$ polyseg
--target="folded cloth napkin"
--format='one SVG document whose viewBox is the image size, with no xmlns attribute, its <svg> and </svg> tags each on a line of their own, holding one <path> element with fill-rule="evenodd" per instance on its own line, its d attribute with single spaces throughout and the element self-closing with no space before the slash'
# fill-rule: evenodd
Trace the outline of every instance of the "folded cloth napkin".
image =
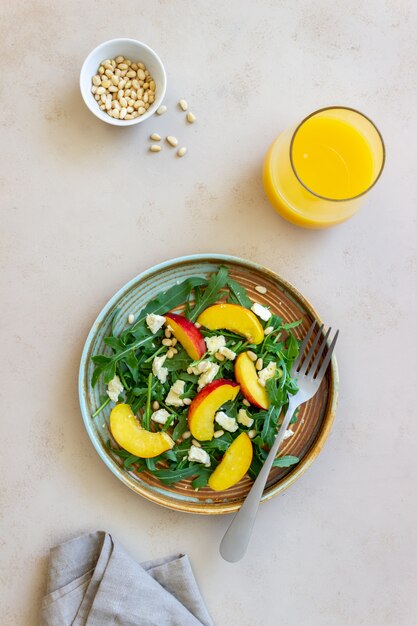
<svg viewBox="0 0 417 626">
<path fill-rule="evenodd" d="M 180 555 L 137 564 L 108 533 L 100 531 L 84 535 L 55 547 L 51 551 L 46 594 L 43 600 L 41 613 L 43 626 L 214 626 L 205 606 L 193 574 L 188 556 Z"/>
</svg>

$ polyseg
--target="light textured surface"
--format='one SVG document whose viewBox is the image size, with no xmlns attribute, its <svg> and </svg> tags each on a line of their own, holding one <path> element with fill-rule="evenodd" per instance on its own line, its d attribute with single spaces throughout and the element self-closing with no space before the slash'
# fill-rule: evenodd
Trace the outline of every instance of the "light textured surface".
<svg viewBox="0 0 417 626">
<path fill-rule="evenodd" d="M 189 554 L 209 609 L 218 625 L 412 626 L 416 615 L 417 422 L 413 405 L 416 375 L 417 258 L 416 179 L 416 50 L 417 10 L 413 0 L 330 1 L 208 2 L 175 1 L 25 2 L 2 3 L 1 237 L 2 347 L 1 433 L 1 622 L 10 626 L 32 626 L 43 589 L 48 547 L 82 532 L 103 527 L 116 535 L 138 561 L 182 550 Z M 247 558 L 237 566 L 223 563 L 216 547 L 229 522 L 227 518 L 197 518 L 164 510 L 137 497 L 112 476 L 95 453 L 82 425 L 75 381 L 84 338 L 98 310 L 121 285 L 144 268 L 173 256 L 204 251 L 230 253 L 264 263 L 291 281 L 310 299 L 324 318 L 342 329 L 338 355 L 342 382 L 340 404 L 332 434 L 314 467 L 289 491 L 262 507 Z M 260 179 L 261 158 L 277 133 L 317 107 L 340 103 L 361 109 L 377 122 L 386 140 L 388 156 L 386 171 L 359 214 L 348 223 L 326 232 L 302 231 L 281 220 L 266 201 Z M 167 66 L 169 113 L 129 129 L 110 128 L 94 118 L 83 105 L 76 82 L 83 58 L 99 42 L 117 36 L 132 36 L 153 45 Z M 175 134 L 189 151 L 180 161 L 167 145 L 160 154 L 147 153 L 149 133 Z M 189 127 L 175 103 L 184 96 L 199 119 Z"/>
</svg>

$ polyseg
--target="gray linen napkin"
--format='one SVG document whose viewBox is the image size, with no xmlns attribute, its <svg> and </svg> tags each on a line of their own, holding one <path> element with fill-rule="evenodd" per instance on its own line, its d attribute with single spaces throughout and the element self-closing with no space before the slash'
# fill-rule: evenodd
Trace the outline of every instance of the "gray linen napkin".
<svg viewBox="0 0 417 626">
<path fill-rule="evenodd" d="M 108 533 L 98 531 L 84 535 L 55 547 L 51 551 L 46 594 L 43 600 L 41 614 L 43 626 L 53 626 L 214 626 L 205 606 L 193 574 L 189 560 L 185 554 L 137 564 Z"/>
</svg>

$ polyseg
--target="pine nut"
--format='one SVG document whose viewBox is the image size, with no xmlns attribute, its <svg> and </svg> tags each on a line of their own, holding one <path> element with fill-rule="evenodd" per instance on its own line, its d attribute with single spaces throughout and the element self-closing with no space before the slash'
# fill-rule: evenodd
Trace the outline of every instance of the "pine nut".
<svg viewBox="0 0 417 626">
<path fill-rule="evenodd" d="M 146 108 L 142 107 L 139 107 L 138 110 L 139 115 L 143 115 L 146 111 Z M 160 147 L 159 148 L 160 150 Z"/>
<path fill-rule="evenodd" d="M 112 75 L 113 77 L 113 71 L 110 69 L 106 69 L 105 71 L 105 75 L 109 77 L 110 79 Z"/>
<path fill-rule="evenodd" d="M 242 401 L 242 402 L 245 406 L 250 407 L 250 403 L 245 397 Z"/>
<path fill-rule="evenodd" d="M 170 339 L 172 335 L 171 331 L 169 329 L 165 329 L 164 333 L 165 337 L 166 338 Z M 151 137 L 152 139 L 152 136 Z"/>
<path fill-rule="evenodd" d="M 184 111 L 187 111 L 188 107 L 188 104 L 186 100 L 185 99 L 181 99 L 179 100 L 179 104 L 180 108 Z"/>
<path fill-rule="evenodd" d="M 98 74 L 100 75 L 104 74 L 105 70 L 106 69 L 102 66 L 100 66 L 98 70 Z"/>
<path fill-rule="evenodd" d="M 255 288 L 256 291 L 261 294 L 265 294 L 267 293 L 267 289 L 263 286 L 259 285 L 256 285 Z"/>
<path fill-rule="evenodd" d="M 132 63 L 131 65 L 131 69 L 135 70 L 136 72 L 138 68 L 138 65 L 135 63 Z"/>
<path fill-rule="evenodd" d="M 221 362 L 225 360 L 225 358 L 220 352 L 216 352 L 218 353 L 215 353 L 215 358 L 220 361 L 221 361 Z"/>
<path fill-rule="evenodd" d="M 172 346 L 172 340 L 167 338 L 166 338 L 162 340 L 162 345 L 168 347 Z M 160 150 L 160 146 L 156 146 L 159 148 Z"/>
<path fill-rule="evenodd" d="M 255 366 L 258 371 L 262 369 L 263 367 L 263 360 L 262 358 L 258 358 L 255 364 Z"/>
<path fill-rule="evenodd" d="M 115 62 L 118 64 L 123 63 L 124 59 L 125 58 L 121 55 L 120 54 L 117 58 L 116 56 Z"/>
<path fill-rule="evenodd" d="M 247 354 L 250 359 L 254 362 L 256 361 L 258 357 L 257 356 L 253 351 L 248 351 Z"/>
<path fill-rule="evenodd" d="M 189 439 L 191 436 L 191 432 L 187 430 L 182 434 L 182 438 L 185 439 Z"/>
<path fill-rule="evenodd" d="M 93 85 L 93 87 L 91 89 L 92 94 L 95 94 L 97 90 L 97 86 Z"/>
<path fill-rule="evenodd" d="M 120 116 L 119 109 L 115 109 L 117 108 L 113 109 L 113 116 L 115 119 L 119 119 Z"/>
<path fill-rule="evenodd" d="M 194 325 L 197 327 L 195 328 L 201 328 L 201 324 L 197 322 L 196 321 Z"/>
<path fill-rule="evenodd" d="M 197 447 L 201 448 L 201 443 L 195 439 L 192 439 L 192 444 Z"/>
<path fill-rule="evenodd" d="M 187 150 L 187 148 L 185 147 L 181 147 L 177 152 L 178 157 L 182 157 L 186 154 Z"/>
<path fill-rule="evenodd" d="M 153 411 L 155 411 L 159 409 L 160 407 L 160 405 L 158 401 L 156 399 L 154 402 L 153 400 L 152 407 Z"/>
<path fill-rule="evenodd" d="M 144 69 L 139 68 L 137 71 L 137 76 L 140 80 L 144 81 L 145 79 L 145 74 L 143 70 Z"/>
<path fill-rule="evenodd" d="M 173 354 L 177 354 L 178 352 L 178 350 L 174 347 L 170 347 L 172 348 L 168 348 L 171 350 Z"/>
<path fill-rule="evenodd" d="M 96 101 L 100 100 L 100 95 L 98 95 L 97 92 L 94 96 L 94 97 Z"/>
<path fill-rule="evenodd" d="M 169 359 L 173 358 L 174 354 L 173 349 L 171 348 L 169 348 L 166 354 L 167 358 Z"/>
<path fill-rule="evenodd" d="M 96 93 L 99 95 L 105 94 L 106 90 L 104 87 L 100 86 L 99 88 L 98 86 Z"/>
<path fill-rule="evenodd" d="M 133 115 L 131 113 L 127 113 L 124 119 L 126 120 L 130 120 L 133 119 Z"/>
<path fill-rule="evenodd" d="M 190 367 L 187 368 L 187 373 L 189 374 L 193 374 L 192 368 Z"/>
<path fill-rule="evenodd" d="M 150 135 L 150 138 L 154 141 L 159 141 L 161 140 L 161 136 L 159 134 L 155 133 L 154 133 Z"/>
<path fill-rule="evenodd" d="M 150 146 L 150 151 L 153 152 L 160 152 L 161 150 L 161 146 L 159 145 L 154 144 Z"/>
<path fill-rule="evenodd" d="M 121 71 L 126 70 L 128 69 L 128 65 L 125 63 L 123 62 L 118 64 L 118 67 Z"/>
<path fill-rule="evenodd" d="M 156 86 L 155 82 L 152 79 L 149 84 L 149 87 L 152 92 L 155 92 Z"/>
<path fill-rule="evenodd" d="M 188 112 L 186 117 L 188 122 L 192 124 L 193 123 L 196 121 L 196 117 L 191 111 L 189 112 Z"/>
<path fill-rule="evenodd" d="M 165 105 L 161 105 L 157 110 L 156 112 L 158 115 L 162 115 L 163 114 L 167 111 L 167 107 Z"/>
<path fill-rule="evenodd" d="M 137 64 L 138 68 L 143 69 L 141 70 L 145 70 L 145 67 L 143 63 L 139 62 Z"/>
<path fill-rule="evenodd" d="M 179 341 L 174 337 L 171 340 L 173 348 L 177 343 Z"/>
<path fill-rule="evenodd" d="M 147 92 L 146 91 L 143 97 L 144 104 L 145 103 L 149 102 L 148 101 L 148 99 L 149 97 Z"/>
<path fill-rule="evenodd" d="M 120 111 L 120 119 L 124 119 L 126 117 L 127 111 L 126 107 L 122 107 Z"/>
<path fill-rule="evenodd" d="M 184 398 L 183 401 L 184 405 L 188 406 L 191 405 L 192 401 L 190 398 Z"/>
<path fill-rule="evenodd" d="M 99 106 L 100 110 L 105 110 L 105 105 L 103 104 Z"/>
<path fill-rule="evenodd" d="M 215 431 L 213 437 L 217 439 L 217 438 L 221 437 L 224 433 L 224 430 L 217 430 L 219 431 Z"/>
<path fill-rule="evenodd" d="M 256 435 L 257 433 L 258 432 L 254 429 L 251 430 L 247 432 L 249 433 L 247 433 L 249 437 L 249 438 L 253 439 Z"/>
<path fill-rule="evenodd" d="M 274 328 L 273 326 L 271 326 L 267 327 L 264 331 L 264 334 L 267 336 L 273 332 Z"/>
<path fill-rule="evenodd" d="M 132 70 L 129 70 L 127 73 L 127 77 L 130 78 L 135 78 L 136 76 L 136 71 Z"/>
<path fill-rule="evenodd" d="M 113 85 L 108 88 L 108 91 L 111 93 L 117 93 L 118 89 L 118 87 Z"/>
<path fill-rule="evenodd" d="M 127 114 L 129 114 L 133 113 L 134 109 L 133 110 L 133 106 L 127 106 Z"/>
<path fill-rule="evenodd" d="M 144 82 L 143 87 L 144 90 L 148 90 L 149 88 L 149 86 L 148 82 Z"/>
<path fill-rule="evenodd" d="M 92 79 L 93 85 L 98 86 L 102 85 L 101 84 L 101 79 L 99 75 L 95 75 Z"/>
<path fill-rule="evenodd" d="M 127 101 L 125 97 L 120 97 L 119 100 L 121 106 L 123 107 L 127 107 Z"/>
<path fill-rule="evenodd" d="M 173 136 L 168 136 L 167 135 L 166 140 L 172 147 L 176 147 L 178 144 L 178 139 Z"/>
</svg>

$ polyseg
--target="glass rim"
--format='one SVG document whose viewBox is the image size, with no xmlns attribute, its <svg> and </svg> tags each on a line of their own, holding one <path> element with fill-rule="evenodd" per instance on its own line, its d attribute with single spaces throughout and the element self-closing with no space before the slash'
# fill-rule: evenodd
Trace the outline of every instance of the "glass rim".
<svg viewBox="0 0 417 626">
<path fill-rule="evenodd" d="M 292 135 L 289 150 L 289 154 L 291 167 L 296 177 L 302 186 L 310 193 L 316 197 L 325 200 L 333 202 L 344 202 L 356 199 L 366 194 L 375 186 L 381 175 L 385 165 L 386 155 L 385 144 L 381 133 L 375 123 L 367 116 L 357 109 L 351 107 L 336 105 L 325 107 L 316 110 L 304 118 L 297 126 Z M 305 122 L 316 115 L 325 111 L 333 110 L 340 109 L 354 112 L 369 122 L 375 130 L 381 142 L 382 150 L 382 162 L 378 174 L 372 184 L 363 191 L 357 195 L 345 198 L 332 198 L 321 195 L 315 192 L 303 182 L 296 169 L 293 159 L 293 146 L 296 135 Z"/>
</svg>

